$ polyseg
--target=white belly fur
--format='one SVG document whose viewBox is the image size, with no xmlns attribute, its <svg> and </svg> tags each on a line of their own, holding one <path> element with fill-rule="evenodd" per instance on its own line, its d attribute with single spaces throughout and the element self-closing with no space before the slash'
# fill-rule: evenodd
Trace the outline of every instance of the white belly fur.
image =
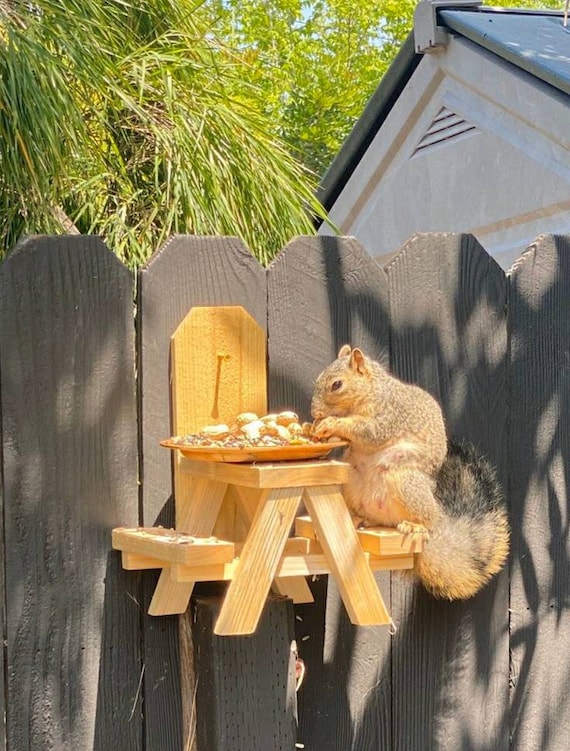
<svg viewBox="0 0 570 751">
<path fill-rule="evenodd" d="M 344 458 L 352 467 L 348 480 L 343 489 L 347 504 L 352 513 L 366 520 L 370 523 L 381 526 L 396 526 L 402 521 L 407 520 L 407 516 L 398 498 L 395 497 L 393 485 L 390 481 L 391 471 L 405 464 L 405 459 L 416 458 L 418 446 L 413 443 L 401 441 L 374 452 L 361 451 L 352 445 L 345 453 Z"/>
</svg>

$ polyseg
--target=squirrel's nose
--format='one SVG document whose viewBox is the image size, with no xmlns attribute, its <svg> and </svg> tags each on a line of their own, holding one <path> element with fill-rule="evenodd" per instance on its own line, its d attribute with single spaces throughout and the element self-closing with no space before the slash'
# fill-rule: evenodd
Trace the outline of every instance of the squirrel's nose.
<svg viewBox="0 0 570 751">
<path fill-rule="evenodd" d="M 314 419 L 321 419 L 325 417 L 324 413 L 320 410 L 316 409 L 312 408 L 314 409 L 311 409 L 311 414 Z"/>
</svg>

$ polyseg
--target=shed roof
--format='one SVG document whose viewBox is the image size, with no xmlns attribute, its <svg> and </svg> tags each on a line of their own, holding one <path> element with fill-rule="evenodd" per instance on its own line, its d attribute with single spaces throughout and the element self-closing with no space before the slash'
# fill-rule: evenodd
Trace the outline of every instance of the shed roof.
<svg viewBox="0 0 570 751">
<path fill-rule="evenodd" d="M 453 34 L 465 38 L 505 60 L 565 94 L 570 95 L 570 25 L 563 26 L 563 13 L 555 11 L 535 11 L 482 7 L 466 9 L 441 8 L 437 14 L 438 23 Z M 331 208 L 421 60 L 423 55 L 415 53 L 413 31 L 407 39 L 323 178 L 319 190 L 319 198 L 327 210 Z"/>
</svg>

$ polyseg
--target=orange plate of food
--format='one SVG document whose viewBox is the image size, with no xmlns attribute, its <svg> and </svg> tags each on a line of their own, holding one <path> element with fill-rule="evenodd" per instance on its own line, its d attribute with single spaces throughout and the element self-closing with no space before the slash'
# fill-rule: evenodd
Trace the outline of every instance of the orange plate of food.
<svg viewBox="0 0 570 751">
<path fill-rule="evenodd" d="M 293 445 L 232 447 L 214 446 L 196 446 L 180 444 L 171 440 L 162 440 L 159 445 L 167 448 L 180 451 L 185 457 L 195 460 L 202 461 L 242 463 L 265 462 L 296 461 L 310 459 L 322 458 L 326 456 L 333 450 L 347 445 L 346 441 L 338 441 L 327 443 L 309 443 Z"/>
</svg>

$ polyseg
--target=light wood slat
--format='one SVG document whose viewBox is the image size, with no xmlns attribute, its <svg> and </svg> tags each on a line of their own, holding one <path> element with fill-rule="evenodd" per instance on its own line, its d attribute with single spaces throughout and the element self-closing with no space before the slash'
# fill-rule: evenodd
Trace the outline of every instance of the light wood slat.
<svg viewBox="0 0 570 751">
<path fill-rule="evenodd" d="M 303 537 L 292 537 L 287 539 L 284 547 L 283 554 L 285 556 L 302 555 L 317 554 L 322 553 L 320 545 L 316 542 Z M 235 544 L 235 551 L 236 557 L 240 557 L 245 543 L 241 542 Z"/>
<path fill-rule="evenodd" d="M 367 558 L 360 545 L 351 517 L 338 487 L 306 487 L 304 495 L 305 503 L 312 519 L 324 552 L 334 576 L 351 621 L 357 625 L 378 625 L 391 623 L 391 619 L 375 581 Z"/>
<path fill-rule="evenodd" d="M 357 535 L 363 550 L 377 556 L 386 556 L 411 555 L 422 552 L 423 546 L 423 536 L 420 534 L 403 534 L 395 530 L 388 528 L 371 528 L 367 529 L 357 529 Z"/>
<path fill-rule="evenodd" d="M 423 548 L 423 536 L 419 534 L 403 534 L 394 528 L 386 527 L 371 527 L 362 529 L 357 528 L 356 532 L 361 543 L 363 550 L 377 556 L 384 556 L 407 555 L 421 552 Z M 308 515 L 295 518 L 295 534 L 308 539 L 317 540 L 317 535 L 312 520 Z"/>
<path fill-rule="evenodd" d="M 177 511 L 177 530 L 197 535 L 211 535 L 227 488 L 226 484 L 200 479 L 185 478 L 178 486 Z M 169 570 L 165 569 L 160 576 L 148 611 L 150 615 L 180 614 L 184 612 L 188 606 L 193 587 L 191 583 L 180 584 L 171 578 Z"/>
<path fill-rule="evenodd" d="M 296 535 L 307 538 L 307 539 L 316 540 L 317 534 L 313 522 L 309 516 L 297 516 L 295 520 L 295 525 L 294 527 Z"/>
<path fill-rule="evenodd" d="M 284 462 L 279 464 L 262 463 L 254 464 L 235 464 L 199 461 L 195 461 L 185 457 L 181 457 L 178 466 L 180 474 L 187 474 L 191 476 L 209 479 L 245 487 L 258 488 L 303 487 L 307 485 L 337 485 L 346 482 L 350 465 L 344 462 L 331 460 L 327 461 Z"/>
<path fill-rule="evenodd" d="M 254 633 L 272 583 L 300 502 L 301 494 L 298 488 L 285 488 L 272 489 L 266 501 L 254 520 L 239 561 L 234 578 L 227 591 L 215 629 L 216 635 Z"/>
<path fill-rule="evenodd" d="M 126 570 L 160 569 L 168 567 L 165 560 L 128 551 L 122 550 L 122 567 Z M 284 570 L 283 561 L 286 556 L 302 556 L 323 554 L 319 544 L 304 538 L 295 537 L 287 540 L 285 545 L 284 554 L 279 571 Z M 199 574 L 195 581 L 217 581 L 225 580 L 232 577 L 225 575 L 224 571 L 231 571 L 234 564 L 232 560 L 227 568 L 202 564 L 193 566 L 192 570 Z M 180 570 L 184 572 L 184 577 L 175 577 L 179 581 L 192 581 L 188 566 L 181 565 Z M 236 557 L 239 557 L 243 548 L 243 543 L 234 543 Z M 211 572 L 211 578 L 203 578 L 206 571 Z M 216 574 L 221 572 L 219 579 Z M 290 580 L 286 583 L 291 584 Z"/>
<path fill-rule="evenodd" d="M 134 571 L 139 570 L 144 570 L 161 569 L 165 567 L 165 562 L 156 558 L 152 558 L 127 551 L 122 551 L 121 554 L 122 567 L 126 570 L 130 570 Z"/>
<path fill-rule="evenodd" d="M 285 581 L 290 577 L 295 578 L 301 576 L 315 576 L 333 573 L 327 558 L 323 553 L 311 553 L 304 555 L 297 554 L 283 556 L 279 562 L 276 572 L 279 577 Z M 188 567 L 174 563 L 170 569 L 172 578 L 178 582 L 195 581 L 228 581 L 234 578 L 239 559 L 237 558 L 228 563 Z M 397 570 L 405 570 L 413 567 L 413 556 L 378 557 L 370 556 L 365 553 L 364 557 L 372 571 Z"/>
<path fill-rule="evenodd" d="M 235 548 L 233 543 L 212 538 L 201 538 L 176 531 L 158 528 L 136 528 L 132 529 L 114 528 L 112 535 L 112 544 L 115 549 L 128 551 L 152 558 L 157 558 L 167 562 L 178 563 L 186 565 L 205 565 L 209 563 L 221 563 L 231 561 L 235 555 Z"/>
<path fill-rule="evenodd" d="M 296 604 L 305 604 L 314 602 L 314 598 L 310 588 L 304 576 L 286 577 L 279 575 L 274 581 L 272 587 L 272 591 L 284 597 L 288 597 Z"/>
<path fill-rule="evenodd" d="M 289 578 L 283 581 L 277 576 L 272 585 L 272 590 L 278 594 L 283 596 L 290 597 L 294 603 L 309 603 L 314 601 L 310 587 L 303 576 L 295 580 Z M 241 510 L 243 514 L 248 520 L 250 525 L 261 508 L 261 503 L 267 491 L 262 491 L 258 489 L 239 487 L 236 486 L 237 493 Z M 307 553 L 308 549 L 302 547 L 302 538 L 297 538 L 298 542 L 298 552 Z M 292 541 L 290 538 L 286 543 L 286 551 L 291 550 Z"/>
<path fill-rule="evenodd" d="M 242 306 L 194 307 L 177 328 L 172 337 L 172 371 L 173 375 L 172 398 L 173 427 L 177 434 L 196 433 L 208 424 L 232 422 L 235 416 L 246 409 L 264 415 L 267 409 L 266 392 L 266 333 Z"/>
<path fill-rule="evenodd" d="M 177 531 L 199 536 L 207 536 L 211 534 L 217 519 L 228 485 L 199 478 L 194 478 L 191 482 L 180 484 L 177 500 L 176 527 Z"/>
<path fill-rule="evenodd" d="M 148 610 L 148 614 L 154 616 L 180 614 L 184 613 L 188 606 L 193 587 L 193 583 L 187 583 L 181 584 L 173 580 L 170 575 L 170 569 L 167 567 L 162 569 Z"/>
</svg>

